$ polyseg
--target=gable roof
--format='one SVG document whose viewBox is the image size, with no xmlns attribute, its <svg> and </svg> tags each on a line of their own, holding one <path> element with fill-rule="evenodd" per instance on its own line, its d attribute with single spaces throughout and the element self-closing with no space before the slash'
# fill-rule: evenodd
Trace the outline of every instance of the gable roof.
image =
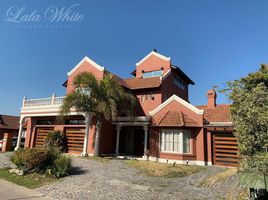
<svg viewBox="0 0 268 200">
<path fill-rule="evenodd" d="M 163 116 L 163 117 L 155 121 L 155 126 L 164 127 L 184 127 L 182 126 L 189 127 L 198 127 L 198 123 L 196 122 L 187 115 L 186 114 L 181 112 L 167 111 Z"/>
<path fill-rule="evenodd" d="M 216 105 L 216 107 L 212 108 L 208 108 L 207 105 L 196 106 L 197 108 L 205 110 L 204 111 L 204 119 L 210 123 L 217 122 L 232 122 L 230 109 L 230 105 L 226 104 L 219 104 L 221 105 Z"/>
<path fill-rule="evenodd" d="M 194 106 L 181 98 L 174 94 L 175 95 L 173 95 L 164 102 L 161 104 L 156 108 L 152 111 L 149 112 L 149 116 L 150 114 L 151 116 L 156 114 L 157 113 L 169 104 L 174 101 L 176 101 L 183 105 L 184 106 L 191 110 L 197 114 L 203 114 L 204 112 L 204 111 Z"/>
<path fill-rule="evenodd" d="M 69 76 L 73 74 L 71 73 L 74 73 L 84 62 L 88 62 L 89 63 L 96 68 L 101 71 L 104 71 L 104 67 L 103 67 L 99 65 L 88 57 L 86 55 L 71 71 L 66 74 Z"/>
<path fill-rule="evenodd" d="M 138 89 L 152 88 L 156 88 L 160 86 L 161 85 L 161 81 L 160 77 L 152 77 L 148 78 L 135 78 L 123 79 L 123 80 L 128 87 L 128 88 L 133 90 Z"/>
<path fill-rule="evenodd" d="M 169 57 L 167 57 L 158 53 L 159 52 L 152 51 L 148 54 L 142 59 L 137 63 L 136 62 L 136 66 L 138 66 L 147 59 L 151 56 L 153 55 L 158 57 L 164 60 L 169 61 L 172 59 Z"/>
<path fill-rule="evenodd" d="M 0 113 L 0 128 L 7 129 L 19 129 L 19 121 L 20 117 L 16 116 L 6 115 L 1 115 Z"/>
</svg>

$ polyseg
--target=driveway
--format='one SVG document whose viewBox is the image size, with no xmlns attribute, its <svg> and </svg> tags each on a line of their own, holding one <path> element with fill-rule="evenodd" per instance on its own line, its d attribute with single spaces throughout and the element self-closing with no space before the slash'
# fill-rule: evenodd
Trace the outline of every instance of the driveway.
<svg viewBox="0 0 268 200">
<path fill-rule="evenodd" d="M 203 187 L 200 183 L 216 173 L 223 172 L 226 168 L 213 166 L 206 167 L 204 171 L 197 173 L 187 177 L 179 178 L 171 178 L 149 177 L 145 175 L 138 170 L 128 166 L 122 160 L 112 159 L 107 162 L 101 162 L 86 158 L 74 157 L 73 160 L 73 169 L 71 175 L 57 182 L 40 187 L 36 191 L 52 199 L 59 200 L 78 200 L 89 199 L 89 200 L 132 199 L 138 200 L 141 199 L 151 200 L 164 199 L 174 200 L 199 199 L 222 199 L 232 191 L 237 191 L 236 182 L 237 181 L 235 176 L 230 178 L 226 181 L 216 183 L 209 186 Z M 0 168 L 10 164 L 6 155 L 0 154 Z M 32 197 L 36 196 L 33 192 Z"/>
<path fill-rule="evenodd" d="M 104 199 L 136 199 L 149 199 L 153 200 L 160 199 L 216 199 L 223 197 L 233 189 L 234 183 L 232 179 L 227 182 L 213 185 L 210 187 L 201 187 L 200 183 L 208 177 L 213 174 L 224 171 L 224 168 L 211 166 L 206 168 L 203 172 L 195 174 L 189 177 L 179 178 L 170 178 L 148 177 L 136 169 L 129 167 L 120 160 L 110 160 L 109 162 L 105 163 L 84 158 L 73 158 L 74 171 L 73 174 L 59 182 L 39 188 L 38 191 L 59 200 L 68 199 L 93 199 L 91 200 Z"/>
</svg>

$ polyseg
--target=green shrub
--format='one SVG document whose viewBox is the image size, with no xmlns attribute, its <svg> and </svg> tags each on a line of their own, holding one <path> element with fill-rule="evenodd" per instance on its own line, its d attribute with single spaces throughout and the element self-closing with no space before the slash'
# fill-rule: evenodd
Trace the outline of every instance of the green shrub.
<svg viewBox="0 0 268 200">
<path fill-rule="evenodd" d="M 52 177 L 58 177 L 56 178 L 62 177 L 68 175 L 69 172 L 71 168 L 71 158 L 64 155 L 61 152 L 58 148 L 48 148 L 43 147 L 43 148 L 24 149 L 20 149 L 14 152 L 14 153 L 11 157 L 11 161 L 20 169 L 27 173 L 36 172 L 40 173 L 44 173 Z"/>
<path fill-rule="evenodd" d="M 19 169 L 23 169 L 25 172 L 32 171 L 41 171 L 45 169 L 47 160 L 48 160 L 48 150 L 45 148 L 37 148 L 33 149 L 20 149 L 14 152 L 15 153 L 11 156 L 11 160 Z"/>
<path fill-rule="evenodd" d="M 48 134 L 46 138 L 45 145 L 45 146 L 49 148 L 57 148 L 59 149 L 63 152 L 66 148 L 66 139 L 64 135 L 59 131 L 53 131 L 49 133 Z"/>
<path fill-rule="evenodd" d="M 268 153 L 266 152 L 262 152 L 264 153 L 257 153 L 253 156 L 245 158 L 246 157 L 242 157 L 241 163 L 240 163 L 243 169 L 247 171 L 262 171 L 267 174 L 268 174 Z"/>
<path fill-rule="evenodd" d="M 54 176 L 58 178 L 61 177 L 68 175 L 69 172 L 71 168 L 71 158 L 63 155 L 61 153 L 61 156 L 60 154 L 54 162 L 54 165 L 51 171 L 52 176 Z"/>
</svg>

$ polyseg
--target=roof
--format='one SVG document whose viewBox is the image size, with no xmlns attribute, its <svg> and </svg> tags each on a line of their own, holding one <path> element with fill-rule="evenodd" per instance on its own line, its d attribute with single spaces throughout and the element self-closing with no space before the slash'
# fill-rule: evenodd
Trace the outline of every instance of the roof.
<svg viewBox="0 0 268 200">
<path fill-rule="evenodd" d="M 104 71 L 104 67 L 101 66 L 91 59 L 89 57 L 85 56 L 71 71 L 66 74 L 69 76 L 70 76 L 85 62 L 87 62 L 91 64 L 92 66 L 101 71 Z"/>
<path fill-rule="evenodd" d="M 107 70 L 105 70 L 105 75 L 110 74 L 114 77 L 117 82 L 118 80 L 118 83 L 124 87 L 128 88 L 128 86 L 124 81 L 123 79 L 122 79 L 118 76 L 112 73 Z M 62 86 L 67 87 L 68 82 L 68 78 L 62 85 Z"/>
<path fill-rule="evenodd" d="M 107 70 L 105 70 L 105 75 L 110 75 L 108 74 L 112 75 L 112 76 L 120 85 L 124 87 L 129 88 L 127 84 L 126 84 L 124 80 L 115 74 L 114 74 Z"/>
<path fill-rule="evenodd" d="M 228 104 L 219 104 L 221 105 L 216 105 L 216 107 L 212 108 L 208 108 L 207 105 L 197 106 L 196 107 L 204 110 L 204 116 L 205 120 L 206 120 L 211 123 L 212 122 L 232 122 L 230 109 L 230 105 Z"/>
<path fill-rule="evenodd" d="M 135 78 L 123 79 L 123 80 L 128 87 L 128 88 L 133 90 L 136 89 L 154 88 L 156 88 L 160 86 L 161 85 L 161 81 L 160 77 L 152 77 L 148 78 Z"/>
<path fill-rule="evenodd" d="M 147 59 L 151 56 L 153 55 L 158 57 L 164 60 L 169 61 L 172 59 L 169 57 L 167 57 L 159 53 L 154 50 L 153 50 L 137 63 L 136 62 L 136 66 L 138 66 Z"/>
<path fill-rule="evenodd" d="M 155 126 L 164 127 L 198 127 L 198 123 L 196 122 L 187 115 L 185 113 L 181 112 L 167 111 L 163 116 L 163 117 L 155 121 Z"/>
<path fill-rule="evenodd" d="M 178 67 L 172 64 L 171 67 L 172 70 L 173 68 L 173 71 L 179 75 L 179 77 L 185 80 L 190 84 L 194 85 L 195 84 L 182 70 Z"/>
<path fill-rule="evenodd" d="M 21 119 L 17 116 L 3 115 L 1 115 L 0 113 L 0 128 L 5 129 L 19 129 L 19 119 Z"/>
<path fill-rule="evenodd" d="M 149 111 L 149 115 L 153 116 L 154 115 L 160 111 L 174 101 L 175 101 L 181 104 L 190 110 L 196 113 L 197 114 L 202 115 L 204 114 L 204 110 L 199 109 L 183 99 L 174 94 L 165 101 L 153 110 L 151 111 Z"/>
</svg>

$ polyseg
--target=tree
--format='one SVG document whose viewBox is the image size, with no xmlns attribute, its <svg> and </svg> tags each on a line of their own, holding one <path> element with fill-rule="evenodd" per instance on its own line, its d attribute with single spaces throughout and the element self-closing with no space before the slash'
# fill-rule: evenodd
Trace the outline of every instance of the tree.
<svg viewBox="0 0 268 200">
<path fill-rule="evenodd" d="M 107 72 L 102 80 L 98 81 L 92 73 L 84 72 L 77 75 L 74 80 L 75 91 L 67 95 L 62 106 L 61 111 L 61 115 L 65 115 L 70 112 L 71 108 L 75 108 L 76 111 L 82 112 L 89 115 L 93 112 L 96 117 L 96 131 L 94 147 L 94 151 L 93 156 L 100 156 L 100 149 L 99 149 L 101 137 L 101 132 L 103 120 L 107 120 L 109 121 L 114 119 L 118 116 L 130 116 L 134 114 L 134 109 L 136 101 L 135 97 L 129 92 L 124 89 L 117 81 L 113 75 Z M 86 120 L 86 131 L 88 134 L 90 122 Z M 85 89 L 90 90 L 90 93 L 81 92 Z"/>
<path fill-rule="evenodd" d="M 268 155 L 267 151 L 268 147 L 268 65 L 262 64 L 260 68 L 257 72 L 249 74 L 239 80 L 232 81 L 227 83 L 227 88 L 222 91 L 229 97 L 229 99 L 232 101 L 231 110 L 232 119 L 234 124 L 234 128 L 235 134 L 238 139 L 238 145 L 239 153 L 241 157 L 241 165 L 243 169 L 248 170 L 262 170 L 264 165 L 268 170 Z"/>
</svg>

